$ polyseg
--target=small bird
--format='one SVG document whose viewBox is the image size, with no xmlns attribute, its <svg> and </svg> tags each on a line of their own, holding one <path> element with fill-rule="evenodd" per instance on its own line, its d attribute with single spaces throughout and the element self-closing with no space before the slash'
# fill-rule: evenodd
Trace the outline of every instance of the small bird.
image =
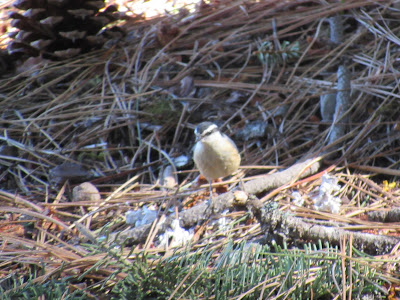
<svg viewBox="0 0 400 300">
<path fill-rule="evenodd" d="M 228 136 L 223 133 L 221 133 L 217 125 L 211 122 L 202 122 L 195 127 L 196 143 L 194 149 L 194 161 L 201 174 L 209 181 L 210 191 L 210 205 L 212 198 L 212 185 L 211 187 L 212 180 L 230 175 L 238 169 L 241 161 L 241 157 L 235 144 Z"/>
</svg>

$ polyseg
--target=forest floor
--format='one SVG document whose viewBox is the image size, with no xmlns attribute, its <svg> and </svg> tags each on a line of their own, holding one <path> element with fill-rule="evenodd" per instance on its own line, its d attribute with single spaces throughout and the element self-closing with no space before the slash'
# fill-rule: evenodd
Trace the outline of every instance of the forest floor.
<svg viewBox="0 0 400 300">
<path fill-rule="evenodd" d="M 83 292 L 85 297 L 106 298 L 123 293 L 127 287 L 117 290 L 118 284 L 129 277 L 129 267 L 140 258 L 144 268 L 157 272 L 159 264 L 171 272 L 164 263 L 186 249 L 190 240 L 192 253 L 214 250 L 207 261 L 207 273 L 218 268 L 216 253 L 225 253 L 228 239 L 233 245 L 276 244 L 273 252 L 293 253 L 312 244 L 319 249 L 334 249 L 342 262 L 339 283 L 333 284 L 328 297 L 350 296 L 358 287 L 354 265 L 359 263 L 380 279 L 372 286 L 387 298 L 399 296 L 400 174 L 400 71 L 400 8 L 397 1 L 214 1 L 150 18 L 139 17 L 126 20 L 119 25 L 125 34 L 102 49 L 59 62 L 38 58 L 30 59 L 0 79 L 0 241 L 0 288 L 11 296 L 36 285 L 39 296 L 46 292 L 45 282 L 62 282 L 57 291 L 62 295 L 68 290 Z M 215 210 L 207 210 L 208 184 L 200 178 L 192 160 L 195 126 L 202 121 L 213 121 L 235 141 L 241 154 L 242 164 L 238 172 L 214 186 Z M 265 277 L 240 291 L 241 295 L 264 294 L 269 288 L 270 298 L 283 296 L 276 286 L 269 287 Z M 136 287 L 144 294 L 133 299 L 169 298 L 160 292 L 165 277 L 155 291 L 144 281 Z M 189 286 L 190 270 L 171 288 L 176 298 Z M 317 291 L 309 273 L 301 282 L 311 291 Z M 291 269 L 278 280 L 301 281 Z M 182 242 L 171 233 L 171 226 L 191 238 Z M 196 292 L 196 299 L 208 299 L 207 293 Z M 346 100 L 345 104 L 334 106 L 341 94 Z M 295 296 L 294 282 L 285 292 Z M 333 100 L 332 108 L 320 111 Z M 222 229 L 221 220 L 232 227 Z M 178 216 L 181 220 L 179 228 L 174 221 Z M 246 195 L 237 195 L 237 190 L 244 190 Z M 233 288 L 227 288 L 234 299 Z"/>
</svg>

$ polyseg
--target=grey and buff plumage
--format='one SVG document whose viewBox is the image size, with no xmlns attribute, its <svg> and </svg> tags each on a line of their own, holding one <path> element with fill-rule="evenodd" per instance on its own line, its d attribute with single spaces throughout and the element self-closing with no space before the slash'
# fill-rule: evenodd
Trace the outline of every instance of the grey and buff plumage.
<svg viewBox="0 0 400 300">
<path fill-rule="evenodd" d="M 211 180 L 230 175 L 239 168 L 241 160 L 238 150 L 234 142 L 226 135 L 220 132 L 218 128 L 214 123 L 208 122 L 201 122 L 195 129 L 195 133 L 197 142 L 194 148 L 194 161 L 200 172 L 210 183 L 210 198 L 211 196 Z"/>
</svg>

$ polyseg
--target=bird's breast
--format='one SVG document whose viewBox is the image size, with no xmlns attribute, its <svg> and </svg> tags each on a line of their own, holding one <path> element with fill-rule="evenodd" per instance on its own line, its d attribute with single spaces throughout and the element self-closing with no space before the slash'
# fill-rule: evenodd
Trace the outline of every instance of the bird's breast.
<svg viewBox="0 0 400 300">
<path fill-rule="evenodd" d="M 215 138 L 210 137 L 208 138 L 197 142 L 194 151 L 194 160 L 202 175 L 211 180 L 230 175 L 238 169 L 240 165 L 240 155 L 234 143 L 226 136 L 222 136 Z"/>
</svg>

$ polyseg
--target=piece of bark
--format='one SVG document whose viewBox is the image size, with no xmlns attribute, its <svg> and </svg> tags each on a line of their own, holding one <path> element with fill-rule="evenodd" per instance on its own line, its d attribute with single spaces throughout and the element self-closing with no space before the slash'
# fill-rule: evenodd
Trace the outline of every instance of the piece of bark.
<svg viewBox="0 0 400 300">
<path fill-rule="evenodd" d="M 297 163 L 291 167 L 283 171 L 261 177 L 244 183 L 244 191 L 249 194 L 257 194 L 268 190 L 274 188 L 282 186 L 291 182 L 297 179 L 304 178 L 316 173 L 320 167 L 320 162 L 314 159 L 309 159 L 302 162 Z"/>
<path fill-rule="evenodd" d="M 367 213 L 368 219 L 369 221 L 382 222 L 400 222 L 400 208 L 396 208 L 386 211 L 378 210 L 380 211 L 372 211 Z"/>
<path fill-rule="evenodd" d="M 294 216 L 289 213 L 277 210 L 267 211 L 258 199 L 253 199 L 249 203 L 251 206 L 251 210 L 261 225 L 262 230 L 266 236 L 266 240 L 270 240 L 274 239 L 278 244 L 293 242 L 299 240 L 311 241 L 315 243 L 319 241 L 327 242 L 331 245 L 340 245 L 340 241 L 343 237 L 353 235 L 352 245 L 359 250 L 372 255 L 381 255 L 389 252 L 399 243 L 400 239 L 395 237 L 389 236 L 377 235 L 366 233 L 354 232 L 336 227 L 331 227 L 307 223 L 300 218 Z"/>
</svg>

